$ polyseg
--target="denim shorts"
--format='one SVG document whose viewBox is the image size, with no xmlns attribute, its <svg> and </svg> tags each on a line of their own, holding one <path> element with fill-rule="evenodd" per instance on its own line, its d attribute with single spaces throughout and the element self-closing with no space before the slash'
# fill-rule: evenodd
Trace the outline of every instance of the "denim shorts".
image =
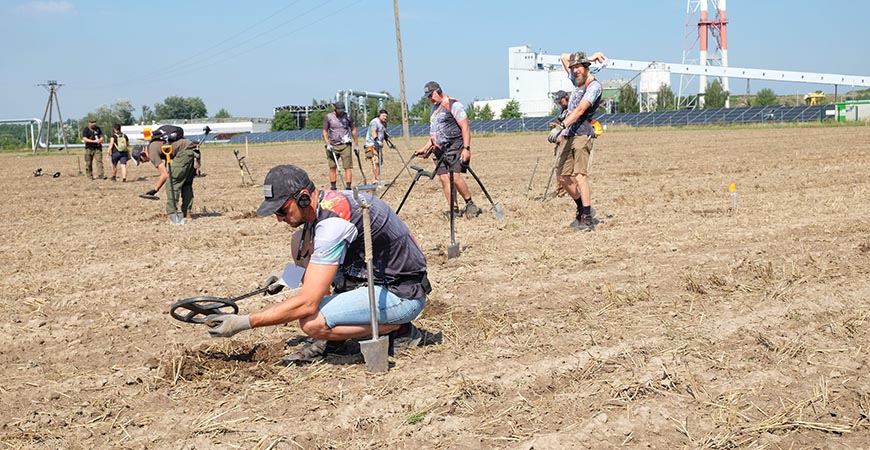
<svg viewBox="0 0 870 450">
<path fill-rule="evenodd" d="M 356 289 L 338 294 L 325 297 L 319 305 L 320 312 L 324 316 L 326 324 L 330 329 L 340 325 L 366 325 L 371 323 L 369 304 L 368 287 L 363 286 Z M 414 299 L 403 299 L 397 296 L 382 286 L 374 286 L 375 296 L 378 312 L 378 323 L 385 324 L 397 324 L 408 323 L 417 317 L 423 309 L 426 300 L 425 296 Z"/>
</svg>

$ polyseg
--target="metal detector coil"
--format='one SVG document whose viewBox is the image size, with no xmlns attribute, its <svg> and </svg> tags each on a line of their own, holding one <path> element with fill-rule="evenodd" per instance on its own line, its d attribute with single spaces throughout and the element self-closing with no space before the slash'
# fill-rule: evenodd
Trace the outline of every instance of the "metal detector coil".
<svg viewBox="0 0 870 450">
<path fill-rule="evenodd" d="M 206 319 L 209 315 L 220 314 L 236 314 L 239 310 L 238 305 L 231 299 L 206 296 L 200 296 L 181 300 L 173 304 L 170 309 L 170 315 L 177 320 L 188 323 L 194 323 L 199 324 L 204 323 Z"/>
</svg>

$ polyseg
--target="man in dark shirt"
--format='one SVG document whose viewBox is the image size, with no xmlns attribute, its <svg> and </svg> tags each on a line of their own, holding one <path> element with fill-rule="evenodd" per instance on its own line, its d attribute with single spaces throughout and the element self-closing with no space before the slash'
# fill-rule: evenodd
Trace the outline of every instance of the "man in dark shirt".
<svg viewBox="0 0 870 450">
<path fill-rule="evenodd" d="M 104 169 L 102 157 L 102 144 L 104 141 L 104 137 L 100 128 L 96 124 L 96 120 L 90 119 L 87 127 L 82 130 L 82 141 L 85 145 L 85 172 L 88 177 L 94 179 L 107 179 L 104 175 Z M 95 161 L 99 176 L 95 178 L 93 176 L 93 165 Z"/>
<path fill-rule="evenodd" d="M 363 218 L 360 205 L 350 191 L 318 190 L 303 170 L 293 165 L 283 165 L 271 168 L 263 184 L 264 200 L 256 213 L 260 216 L 275 215 L 279 221 L 294 227 L 304 227 L 300 247 L 310 253 L 300 292 L 280 303 L 250 315 L 213 315 L 206 318 L 209 334 L 214 337 L 229 337 L 241 331 L 257 327 L 276 325 L 298 320 L 302 330 L 317 340 L 295 353 L 284 358 L 283 364 L 307 362 L 317 359 L 329 351 L 328 342 L 340 343 L 346 340 L 371 335 L 368 289 L 366 285 L 367 267 L 365 262 Z M 379 332 L 388 333 L 395 348 L 420 345 L 422 334 L 411 322 L 423 309 L 430 288 L 425 258 L 415 238 L 406 225 L 388 205 L 375 196 L 366 193 L 360 194 L 370 206 L 375 288 Z"/>
<path fill-rule="evenodd" d="M 464 179 L 458 174 L 466 172 L 471 160 L 470 130 L 466 112 L 463 104 L 456 99 L 445 95 L 437 82 L 431 81 L 424 86 L 424 94 L 432 105 L 430 116 L 430 139 L 415 154 L 419 156 L 433 152 L 436 160 L 436 173 L 441 181 L 444 194 L 447 199 L 449 207 L 453 208 L 455 215 L 470 217 L 476 217 L 482 212 L 472 200 L 470 191 Z M 465 201 L 465 208 L 461 210 L 451 197 L 450 177 L 449 172 L 454 172 L 453 180 L 456 191 Z M 443 151 L 443 161 L 439 156 Z"/>
</svg>

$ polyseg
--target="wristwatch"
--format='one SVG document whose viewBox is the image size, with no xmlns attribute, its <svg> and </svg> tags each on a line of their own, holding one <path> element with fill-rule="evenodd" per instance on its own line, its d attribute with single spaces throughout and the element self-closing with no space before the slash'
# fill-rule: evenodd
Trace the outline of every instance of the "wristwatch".
<svg viewBox="0 0 870 450">
<path fill-rule="evenodd" d="M 471 146 L 464 146 L 460 149 L 463 150 L 467 150 L 471 151 Z"/>
</svg>

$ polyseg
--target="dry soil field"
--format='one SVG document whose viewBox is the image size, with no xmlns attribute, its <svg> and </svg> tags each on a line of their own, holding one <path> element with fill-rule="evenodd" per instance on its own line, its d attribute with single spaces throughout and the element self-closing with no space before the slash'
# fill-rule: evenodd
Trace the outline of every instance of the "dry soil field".
<svg viewBox="0 0 870 450">
<path fill-rule="evenodd" d="M 290 259 L 288 226 L 253 216 L 262 196 L 258 188 L 242 186 L 231 146 L 204 147 L 205 177 L 196 180 L 195 218 L 179 228 L 167 225 L 163 204 L 136 197 L 154 185 L 157 173 L 150 165 L 130 168 L 132 182 L 92 181 L 77 175 L 76 157 L 63 155 L 0 155 L 0 190 L 8 201 L 1 212 L 0 447 L 33 449 L 122 448 L 144 449 L 471 448 L 845 449 L 870 448 L 870 378 L 867 374 L 870 340 L 870 127 L 806 128 L 612 131 L 598 141 L 591 179 L 599 226 L 592 234 L 576 234 L 567 229 L 573 207 L 565 198 L 531 201 L 526 189 L 533 164 L 541 158 L 531 196 L 542 194 L 552 154 L 543 134 L 474 137 L 474 167 L 509 217 L 501 222 L 489 214 L 457 222 L 463 256 L 447 261 L 448 230 L 439 186 L 434 180 L 416 187 L 401 214 L 418 236 L 429 262 L 434 290 L 418 323 L 441 341 L 397 355 L 388 374 L 370 375 L 355 355 L 337 355 L 310 366 L 282 368 L 272 363 L 303 340 L 297 324 L 245 332 L 231 339 L 210 339 L 202 327 L 171 320 L 167 309 L 174 300 L 200 295 L 231 296 L 247 292 Z M 258 183 L 273 164 L 293 162 L 306 168 L 321 187 L 327 181 L 322 145 L 310 142 L 250 147 L 248 161 Z M 240 301 L 245 312 L 281 299 L 282 295 Z M 409 182 L 405 175 L 385 199 L 395 207 Z M 736 182 L 740 207 L 731 212 L 728 184 Z M 396 153 L 387 153 L 387 176 L 398 170 Z M 32 177 L 37 166 L 62 177 Z M 487 203 L 477 187 L 472 188 L 479 206 Z"/>
</svg>

